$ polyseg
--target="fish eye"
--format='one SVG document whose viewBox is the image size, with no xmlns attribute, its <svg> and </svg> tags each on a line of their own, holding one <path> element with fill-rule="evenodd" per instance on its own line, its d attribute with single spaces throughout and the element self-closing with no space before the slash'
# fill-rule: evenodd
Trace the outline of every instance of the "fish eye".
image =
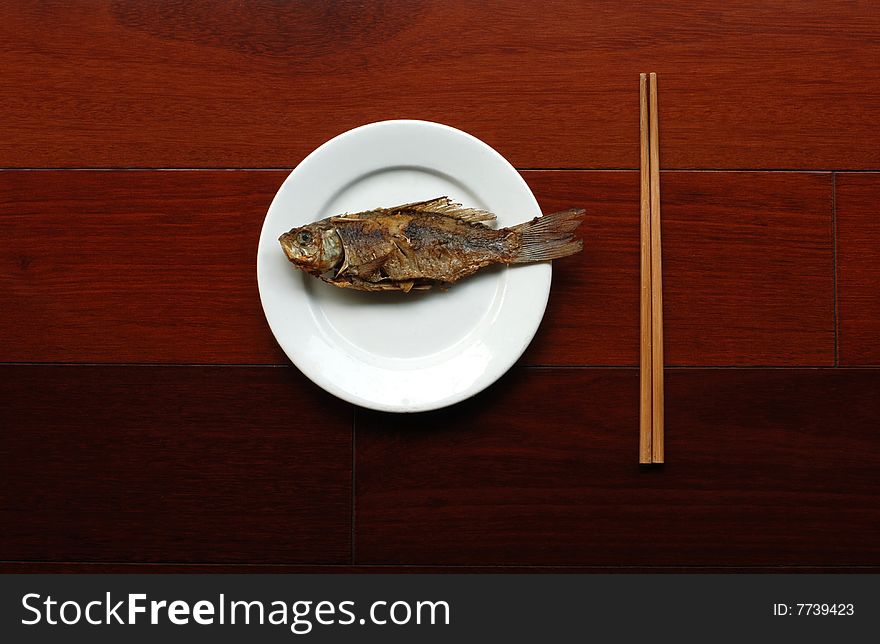
<svg viewBox="0 0 880 644">
<path fill-rule="evenodd" d="M 304 244 L 308 244 L 312 242 L 313 238 L 312 234 L 307 231 L 301 231 L 298 235 L 297 240 L 298 238 L 299 243 Z"/>
</svg>

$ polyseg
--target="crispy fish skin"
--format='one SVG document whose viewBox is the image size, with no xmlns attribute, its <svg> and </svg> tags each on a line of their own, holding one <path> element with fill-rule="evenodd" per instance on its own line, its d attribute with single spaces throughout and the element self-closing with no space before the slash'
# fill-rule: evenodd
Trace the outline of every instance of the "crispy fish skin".
<svg viewBox="0 0 880 644">
<path fill-rule="evenodd" d="M 335 216 L 290 231 L 279 238 L 288 259 L 300 268 L 338 287 L 370 291 L 427 289 L 436 284 L 444 288 L 484 267 L 498 263 L 521 263 L 562 257 L 581 251 L 582 243 L 571 235 L 583 219 L 584 210 L 571 209 L 508 228 L 492 229 L 483 223 L 495 219 L 494 215 L 480 210 L 464 208 L 444 197 L 427 201 L 359 213 Z"/>
<path fill-rule="evenodd" d="M 358 277 L 370 281 L 381 279 L 392 281 L 428 280 L 444 283 L 453 283 L 490 264 L 510 261 L 517 243 L 515 234 L 508 230 L 494 230 L 480 224 L 468 223 L 445 216 L 404 212 L 364 220 L 339 222 L 336 229 L 343 243 L 349 265 L 344 274 Z M 385 258 L 377 264 L 377 258 Z"/>
</svg>

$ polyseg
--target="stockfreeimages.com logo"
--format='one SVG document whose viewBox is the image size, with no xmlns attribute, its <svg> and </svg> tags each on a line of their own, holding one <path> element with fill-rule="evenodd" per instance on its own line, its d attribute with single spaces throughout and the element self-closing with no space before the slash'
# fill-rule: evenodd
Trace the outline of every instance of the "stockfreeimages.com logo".
<svg viewBox="0 0 880 644">
<path fill-rule="evenodd" d="M 373 601 L 366 615 L 357 617 L 354 601 L 279 601 L 266 602 L 260 601 L 227 600 L 221 593 L 216 601 L 200 600 L 192 603 L 182 600 L 150 600 L 146 594 L 130 593 L 122 599 L 114 598 L 109 591 L 104 597 L 83 603 L 73 600 L 61 601 L 35 593 L 24 594 L 21 602 L 27 616 L 20 621 L 24 625 L 74 626 L 78 624 L 103 625 L 171 624 L 176 626 L 199 625 L 205 626 L 230 624 L 287 626 L 294 635 L 310 634 L 315 625 L 422 625 L 450 625 L 450 607 L 446 601 Z"/>
</svg>

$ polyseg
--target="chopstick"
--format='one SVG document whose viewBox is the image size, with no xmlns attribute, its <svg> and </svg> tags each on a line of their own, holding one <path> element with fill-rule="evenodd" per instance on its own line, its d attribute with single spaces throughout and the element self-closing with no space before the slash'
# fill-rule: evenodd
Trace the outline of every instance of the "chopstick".
<svg viewBox="0 0 880 644">
<path fill-rule="evenodd" d="M 639 462 L 645 464 L 664 463 L 664 397 L 661 224 L 659 177 L 659 134 L 657 80 L 656 73 L 640 74 L 640 160 L 641 164 L 640 237 L 641 288 L 640 295 L 640 435 Z"/>
<path fill-rule="evenodd" d="M 652 314 L 651 249 L 651 228 L 649 126 L 648 76 L 643 72 L 639 77 L 640 83 L 640 267 L 641 282 L 640 287 L 640 429 L 639 462 L 643 464 L 653 463 L 652 440 L 652 329 L 651 324 Z"/>
<path fill-rule="evenodd" d="M 657 463 L 664 463 L 664 374 L 663 335 L 662 278 L 662 264 L 659 157 L 659 131 L 657 77 L 656 73 L 650 73 L 650 131 L 651 223 L 651 291 L 652 309 L 651 316 L 652 338 L 652 462 Z"/>
</svg>

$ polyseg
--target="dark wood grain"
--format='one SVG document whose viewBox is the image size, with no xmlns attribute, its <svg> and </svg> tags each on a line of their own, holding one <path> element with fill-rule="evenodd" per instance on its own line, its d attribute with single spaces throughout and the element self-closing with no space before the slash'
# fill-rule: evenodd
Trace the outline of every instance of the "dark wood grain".
<svg viewBox="0 0 880 644">
<path fill-rule="evenodd" d="M 669 173 L 661 175 L 665 357 L 666 365 L 832 365 L 834 360 L 834 269 L 830 174 L 763 173 Z"/>
<path fill-rule="evenodd" d="M 351 408 L 314 387 L 292 368 L 170 367 L 6 366 L 0 368 L 0 549 L 3 559 L 52 561 L 350 563 L 351 515 Z"/>
<path fill-rule="evenodd" d="M 880 174 L 841 174 L 836 176 L 837 274 L 839 330 L 839 360 L 842 365 L 880 364 Z"/>
<path fill-rule="evenodd" d="M 663 172 L 662 176 L 665 336 L 667 365 L 833 365 L 834 356 L 834 299 L 831 182 L 830 174 Z M 579 204 L 590 213 L 582 229 L 586 243 L 584 253 L 555 262 L 551 298 L 542 326 L 523 362 L 531 364 L 597 365 L 638 365 L 638 301 L 639 285 L 638 172 L 530 172 L 524 174 L 546 213 Z"/>
<path fill-rule="evenodd" d="M 673 169 L 880 170 L 880 92 L 880 14 L 870 3 L 676 0 L 652 6 L 558 0 L 538 6 L 513 0 L 479 3 L 390 0 L 370 3 L 178 2 L 127 3 L 108 0 L 67 6 L 47 2 L 6 4 L 0 29 L 0 168 L 56 168 L 48 171 L 0 171 L 0 363 L 107 363 L 98 365 L 0 365 L 0 572 L 782 572 L 847 572 L 880 570 L 879 443 L 880 369 L 668 369 L 666 375 L 667 464 L 661 469 L 637 468 L 637 370 L 638 344 L 638 173 L 638 145 L 638 72 L 656 71 L 660 78 L 661 166 Z M 561 368 L 518 367 L 477 398 L 439 412 L 401 417 L 359 410 L 352 436 L 353 409 L 309 383 L 277 348 L 260 309 L 254 264 L 262 217 L 288 170 L 324 140 L 359 124 L 389 118 L 425 118 L 463 128 L 488 142 L 520 168 L 604 169 L 523 172 L 545 211 L 586 206 L 585 253 L 556 262 L 548 314 L 520 365 L 557 365 Z M 880 174 L 709 172 L 662 173 L 666 356 L 668 365 L 834 366 L 836 318 L 840 365 L 880 365 Z M 178 168 L 275 168 L 279 170 L 125 171 Z"/>
<path fill-rule="evenodd" d="M 285 363 L 264 319 L 256 283 L 256 250 L 263 218 L 286 172 L 193 172 L 0 172 L 0 220 L 4 232 L 0 246 L 0 337 L 0 361 L 219 363 Z"/>
<path fill-rule="evenodd" d="M 0 171 L 0 218 L 5 234 L 0 244 L 0 310 L 0 362 L 286 363 L 263 318 L 255 278 L 255 249 L 264 212 L 285 174 L 280 172 L 189 171 L 185 172 Z M 831 364 L 833 357 L 833 274 L 830 177 L 824 173 L 663 173 L 667 363 L 672 364 Z M 585 206 L 590 213 L 584 228 L 585 252 L 556 262 L 549 308 L 525 364 L 635 365 L 638 351 L 638 178 L 635 172 L 525 172 L 545 212 L 575 205 Z"/>
<path fill-rule="evenodd" d="M 572 207 L 584 207 L 588 214 L 578 232 L 585 242 L 584 251 L 577 255 L 554 261 L 551 294 L 540 328 L 522 359 L 522 364 L 633 365 L 638 363 L 639 225 L 639 180 L 637 172 L 584 172 L 540 171 L 522 173 L 546 214 Z"/>
<path fill-rule="evenodd" d="M 441 413 L 402 416 L 357 412 L 355 564 L 441 564 L 689 565 L 734 566 L 789 565 L 880 565 L 880 543 L 870 537 L 880 529 L 877 417 L 880 412 L 880 370 L 733 369 L 668 370 L 666 379 L 667 463 L 660 469 L 638 469 L 637 373 L 635 369 L 528 369 L 515 371 L 478 398 Z"/>
<path fill-rule="evenodd" d="M 271 1 L 193 3 L 163 2 L 11 3 L 4 7 L 0 55 L 4 81 L 0 89 L 0 166 L 203 167 L 289 167 L 329 137 L 361 123 L 391 118 L 423 118 L 449 123 L 487 140 L 520 167 L 637 168 L 638 72 L 656 71 L 660 76 L 662 163 L 665 168 L 880 168 L 880 134 L 875 124 L 880 98 L 871 81 L 880 74 L 880 16 L 870 4 L 842 0 L 776 4 L 755 0 L 721 3 L 714 0 L 676 1 L 653 5 L 564 0 L 536 5 L 514 0 L 486 3 L 393 0 L 367 3 L 279 3 Z"/>
</svg>

